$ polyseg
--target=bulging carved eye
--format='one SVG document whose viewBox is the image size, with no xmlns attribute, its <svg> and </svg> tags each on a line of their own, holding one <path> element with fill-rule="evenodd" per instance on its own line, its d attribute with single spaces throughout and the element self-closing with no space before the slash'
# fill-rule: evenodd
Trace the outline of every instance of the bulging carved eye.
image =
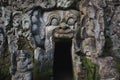
<svg viewBox="0 0 120 80">
<path fill-rule="evenodd" d="M 59 23 L 61 19 L 59 13 L 58 12 L 54 12 L 53 14 L 53 12 L 49 14 L 47 20 L 47 25 L 50 25 L 48 26 L 52 25 L 53 26 L 57 26 Z"/>
<path fill-rule="evenodd" d="M 56 26 L 60 23 L 59 22 L 57 18 L 53 18 L 51 21 L 51 25 Z"/>
<path fill-rule="evenodd" d="M 67 22 L 68 25 L 74 25 L 75 21 L 73 18 L 69 18 Z"/>
</svg>

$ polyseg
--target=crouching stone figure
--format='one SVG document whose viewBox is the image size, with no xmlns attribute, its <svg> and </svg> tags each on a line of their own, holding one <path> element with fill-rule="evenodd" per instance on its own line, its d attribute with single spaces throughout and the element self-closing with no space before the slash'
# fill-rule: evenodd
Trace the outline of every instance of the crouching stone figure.
<svg viewBox="0 0 120 80">
<path fill-rule="evenodd" d="M 13 67 L 17 69 L 16 70 L 14 69 L 10 69 L 15 71 L 10 71 L 14 74 L 12 74 L 12 80 L 32 80 L 32 72 L 33 64 L 30 58 L 30 57 L 27 56 L 27 53 L 21 51 L 21 53 L 19 55 L 18 59 L 19 59 L 16 64 L 16 67 Z"/>
</svg>

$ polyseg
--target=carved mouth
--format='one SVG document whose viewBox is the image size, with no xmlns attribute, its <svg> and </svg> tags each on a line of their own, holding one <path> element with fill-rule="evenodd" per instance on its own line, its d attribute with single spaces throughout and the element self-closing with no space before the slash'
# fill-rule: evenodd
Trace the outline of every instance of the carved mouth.
<svg viewBox="0 0 120 80">
<path fill-rule="evenodd" d="M 68 39 L 69 40 L 63 40 L 55 41 L 55 45 L 54 60 L 53 67 L 53 71 L 54 77 L 53 75 L 54 79 L 52 80 L 73 80 L 72 77 L 73 79 L 73 74 L 72 59 L 72 55 L 71 50 L 72 44 L 72 40 Z"/>
<path fill-rule="evenodd" d="M 73 33 L 73 31 L 69 29 L 65 30 L 61 29 L 59 30 L 55 30 L 56 33 L 61 34 L 66 34 Z"/>
<path fill-rule="evenodd" d="M 54 37 L 57 38 L 64 38 L 62 39 L 67 38 L 73 38 L 74 34 L 72 30 L 68 29 L 66 30 L 59 29 L 61 30 L 55 30 Z"/>
<path fill-rule="evenodd" d="M 57 38 L 73 38 L 73 33 L 54 33 L 54 37 Z"/>
</svg>

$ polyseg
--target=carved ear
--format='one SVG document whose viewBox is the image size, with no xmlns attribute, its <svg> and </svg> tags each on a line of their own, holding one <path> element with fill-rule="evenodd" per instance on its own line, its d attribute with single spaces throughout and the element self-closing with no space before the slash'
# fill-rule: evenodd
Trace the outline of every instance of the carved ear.
<svg viewBox="0 0 120 80">
<path fill-rule="evenodd" d="M 44 48 L 44 44 L 45 32 L 45 24 L 42 17 L 42 11 L 38 9 L 37 10 L 33 10 L 31 16 L 30 20 L 31 18 L 31 32 L 35 41 L 36 46 L 39 47 Z"/>
<path fill-rule="evenodd" d="M 84 17 L 81 21 L 81 26 L 80 24 L 81 28 L 80 33 L 81 39 L 85 39 L 86 36 L 87 38 L 86 28 L 85 30 L 85 26 L 86 22 L 85 24 L 86 20 L 86 17 Z"/>
<path fill-rule="evenodd" d="M 80 34 L 82 39 L 86 38 L 85 37 L 85 27 L 82 27 L 81 29 L 81 33 Z"/>
</svg>

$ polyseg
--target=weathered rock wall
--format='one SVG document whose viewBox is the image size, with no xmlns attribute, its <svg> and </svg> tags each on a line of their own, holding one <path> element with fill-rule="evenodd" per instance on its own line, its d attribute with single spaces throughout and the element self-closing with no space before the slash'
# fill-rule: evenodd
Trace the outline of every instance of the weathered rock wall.
<svg viewBox="0 0 120 80">
<path fill-rule="evenodd" d="M 13 80 L 23 79 L 25 80 L 27 79 L 32 80 L 31 75 L 33 78 L 33 80 L 45 79 L 52 80 L 53 76 L 53 71 L 52 71 L 54 59 L 54 53 L 56 38 L 59 40 L 67 39 L 72 41 L 71 53 L 72 57 L 74 79 L 77 80 L 120 80 L 119 72 L 120 74 L 120 63 L 119 65 L 120 57 L 120 1 L 118 0 L 61 0 L 8 0 L 10 1 L 4 0 L 0 0 L 0 76 L 0 80 L 7 80 L 11 78 Z M 33 74 L 29 73 L 29 76 L 23 77 L 18 74 L 27 75 L 27 72 L 32 72 Z M 23 57 L 27 60 L 21 60 Z M 25 53 L 26 55 L 22 55 Z M 23 61 L 23 65 L 21 65 Z"/>
</svg>

